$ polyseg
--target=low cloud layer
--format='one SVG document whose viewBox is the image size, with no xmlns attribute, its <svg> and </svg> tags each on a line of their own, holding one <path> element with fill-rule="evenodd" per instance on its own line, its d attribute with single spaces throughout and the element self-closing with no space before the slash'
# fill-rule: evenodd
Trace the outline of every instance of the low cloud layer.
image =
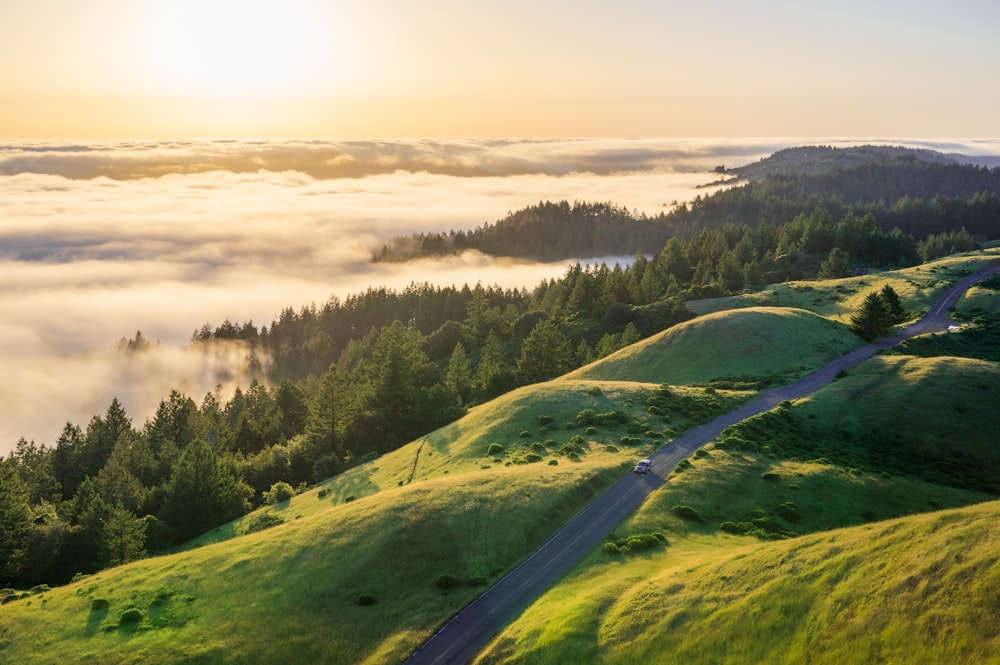
<svg viewBox="0 0 1000 665">
<path fill-rule="evenodd" d="M 220 382 L 220 370 L 241 364 L 237 350 L 211 358 L 184 349 L 194 331 L 206 322 L 216 326 L 224 320 L 269 324 L 283 310 L 357 293 L 374 284 L 400 289 L 413 282 L 453 285 L 483 283 L 527 288 L 564 272 L 566 265 L 493 261 L 474 253 L 439 261 L 399 265 L 371 264 L 370 255 L 395 234 L 474 228 L 541 200 L 610 201 L 654 216 L 672 202 L 712 191 L 696 188 L 713 179 L 712 167 L 741 165 L 798 142 L 637 140 L 301 141 L 189 141 L 70 145 L 47 143 L 0 146 L 0 312 L 0 358 L 5 370 L 0 380 L 0 455 L 11 449 L 20 435 L 51 446 L 67 420 L 83 427 L 116 396 L 139 426 L 174 387 L 198 401 Z M 118 340 L 139 332 L 160 345 L 142 358 L 116 352 Z"/>
</svg>

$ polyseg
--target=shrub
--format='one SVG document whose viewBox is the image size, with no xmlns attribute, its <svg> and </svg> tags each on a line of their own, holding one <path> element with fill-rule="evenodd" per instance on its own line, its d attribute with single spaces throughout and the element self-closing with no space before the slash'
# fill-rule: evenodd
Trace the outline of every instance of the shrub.
<svg viewBox="0 0 1000 665">
<path fill-rule="evenodd" d="M 684 459 L 677 464 L 675 468 L 675 472 L 681 473 L 688 469 L 693 467 L 693 465 L 688 459 Z"/>
<path fill-rule="evenodd" d="M 518 460 L 518 463 L 534 463 L 542 460 L 542 456 L 535 453 L 528 453 L 522 458 Z"/>
<path fill-rule="evenodd" d="M 551 417 L 546 415 L 538 416 L 537 421 L 540 426 L 545 426 L 550 424 L 554 422 L 554 419 Z"/>
<path fill-rule="evenodd" d="M 619 439 L 620 444 L 625 446 L 632 445 L 638 445 L 642 443 L 641 439 L 637 437 L 628 436 L 624 436 Z"/>
<path fill-rule="evenodd" d="M 596 418 L 596 413 L 591 409 L 580 410 L 576 416 L 577 422 L 582 425 L 590 425 L 594 423 Z"/>
<path fill-rule="evenodd" d="M 617 539 L 604 545 L 604 551 L 610 554 L 629 553 L 654 548 L 667 543 L 666 537 L 660 533 L 643 533 Z"/>
<path fill-rule="evenodd" d="M 685 520 L 697 522 L 703 522 L 703 519 L 696 509 L 686 505 L 676 505 L 671 508 L 671 512 L 678 517 Z"/>
<path fill-rule="evenodd" d="M 603 394 L 601 388 L 597 386 L 592 386 L 587 388 L 586 393 L 593 396 L 599 396 Z"/>
<path fill-rule="evenodd" d="M 279 516 L 266 512 L 252 515 L 247 521 L 242 532 L 245 534 L 255 533 L 284 523 L 284 519 Z"/>
<path fill-rule="evenodd" d="M 521 438 L 528 438 L 532 435 L 531 434 L 528 430 L 522 430 L 519 434 L 520 439 Z"/>
<path fill-rule="evenodd" d="M 442 574 L 437 579 L 434 586 L 443 591 L 447 591 L 457 586 L 458 582 L 457 578 L 451 574 Z"/>
<path fill-rule="evenodd" d="M 550 459 L 547 465 L 554 466 L 558 465 L 558 460 L 554 459 Z"/>
<path fill-rule="evenodd" d="M 619 449 L 615 446 L 611 444 L 609 444 L 604 449 L 608 452 L 615 453 L 619 451 Z"/>
<path fill-rule="evenodd" d="M 769 471 L 762 474 L 761 478 L 766 481 L 778 481 L 781 477 L 779 473 Z"/>
<path fill-rule="evenodd" d="M 109 601 L 105 598 L 100 597 L 92 599 L 90 607 L 91 611 L 103 611 L 108 609 L 110 605 Z"/>
<path fill-rule="evenodd" d="M 505 448 L 502 444 L 495 442 L 489 444 L 487 455 L 490 456 L 495 456 L 499 455 L 504 452 Z"/>
<path fill-rule="evenodd" d="M 271 505 L 286 501 L 295 496 L 295 490 L 288 482 L 280 481 L 271 485 L 270 489 L 262 493 L 266 504 Z"/>
<path fill-rule="evenodd" d="M 122 611 L 119 618 L 120 624 L 130 624 L 137 623 L 143 619 L 144 616 L 143 611 L 136 607 L 129 607 Z"/>
<path fill-rule="evenodd" d="M 319 499 L 322 499 L 326 497 L 330 494 L 330 489 L 328 488 L 324 488 L 319 490 L 318 495 L 317 495 Z"/>
<path fill-rule="evenodd" d="M 694 452 L 694 457 L 698 458 L 702 458 L 708 456 L 709 452 L 705 448 L 701 447 Z"/>
<path fill-rule="evenodd" d="M 372 595 L 368 594 L 361 594 L 356 603 L 360 606 L 369 606 L 375 604 L 375 599 Z"/>
<path fill-rule="evenodd" d="M 779 516 L 789 522 L 796 523 L 800 522 L 801 516 L 796 505 L 790 501 L 781 504 L 777 507 L 776 511 Z"/>
<path fill-rule="evenodd" d="M 540 442 L 533 442 L 530 447 L 533 452 L 540 453 L 545 453 L 546 451 L 545 445 Z"/>
<path fill-rule="evenodd" d="M 597 433 L 597 432 L 596 428 L 592 426 L 588 426 L 585 430 L 585 433 L 589 435 L 593 435 Z"/>
</svg>

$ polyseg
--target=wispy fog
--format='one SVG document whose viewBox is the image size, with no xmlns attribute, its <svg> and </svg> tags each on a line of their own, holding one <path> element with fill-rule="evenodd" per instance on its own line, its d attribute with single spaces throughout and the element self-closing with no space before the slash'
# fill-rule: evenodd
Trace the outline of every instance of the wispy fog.
<svg viewBox="0 0 1000 665">
<path fill-rule="evenodd" d="M 675 200 L 689 200 L 712 189 L 695 189 L 714 179 L 715 165 L 739 166 L 803 140 L 740 141 L 638 140 L 181 141 L 70 144 L 44 143 L 0 145 L 0 363 L 0 455 L 11 449 L 20 435 L 51 446 L 67 421 L 83 426 L 117 397 L 140 426 L 173 387 L 199 400 L 218 384 L 240 379 L 241 351 L 222 347 L 207 356 L 184 350 L 193 332 L 203 324 L 225 321 L 269 324 L 282 310 L 356 293 L 373 284 L 401 288 L 414 281 L 445 285 L 481 282 L 509 287 L 531 286 L 564 272 L 566 265 L 494 261 L 472 254 L 446 260 L 402 265 L 371 264 L 368 257 L 393 235 L 419 231 L 469 229 L 501 219 L 507 213 L 544 200 L 609 201 L 654 215 Z M 139 331 L 158 344 L 141 357 L 116 350 L 118 341 Z M 995 144 L 985 144 L 964 151 L 997 154 Z M 958 153 L 960 143 L 927 146 Z"/>
</svg>

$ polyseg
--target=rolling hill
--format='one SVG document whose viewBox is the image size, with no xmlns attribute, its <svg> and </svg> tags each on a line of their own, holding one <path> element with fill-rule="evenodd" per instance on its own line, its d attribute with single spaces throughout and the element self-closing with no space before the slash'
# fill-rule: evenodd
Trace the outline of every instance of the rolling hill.
<svg viewBox="0 0 1000 665">
<path fill-rule="evenodd" d="M 559 379 L 519 389 L 478 407 L 451 425 L 295 496 L 204 535 L 182 550 L 100 572 L 63 587 L 7 594 L 0 610 L 0 659 L 20 663 L 400 663 L 446 619 L 516 564 L 633 463 L 676 435 L 748 400 L 757 383 L 782 382 L 858 345 L 841 322 L 801 309 L 755 306 L 707 314 Z M 990 435 L 997 430 L 998 371 L 994 363 L 965 359 L 878 356 L 816 394 L 739 425 L 690 459 L 611 539 L 657 532 L 666 542 L 642 553 L 595 551 L 499 636 L 480 662 L 699 662 L 750 662 L 833 658 L 856 644 L 857 661 L 880 657 L 901 663 L 906 634 L 934 660 L 1000 658 L 995 642 L 999 575 L 996 557 L 997 490 L 982 480 L 1000 476 L 1000 462 Z M 838 291 L 841 282 L 814 282 L 809 297 L 823 304 L 858 295 Z M 974 257 L 939 263 L 935 273 L 942 283 L 961 273 Z M 897 272 L 893 277 L 916 280 L 919 273 Z M 906 304 L 920 308 L 915 289 Z"/>
</svg>

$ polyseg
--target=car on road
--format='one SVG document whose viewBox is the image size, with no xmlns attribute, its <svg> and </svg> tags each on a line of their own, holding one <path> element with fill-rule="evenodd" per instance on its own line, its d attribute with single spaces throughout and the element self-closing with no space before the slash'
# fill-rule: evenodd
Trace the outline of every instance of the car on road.
<svg viewBox="0 0 1000 665">
<path fill-rule="evenodd" d="M 642 459 L 635 465 L 634 472 L 638 474 L 644 474 L 649 472 L 651 467 L 651 461 L 648 459 Z"/>
</svg>

